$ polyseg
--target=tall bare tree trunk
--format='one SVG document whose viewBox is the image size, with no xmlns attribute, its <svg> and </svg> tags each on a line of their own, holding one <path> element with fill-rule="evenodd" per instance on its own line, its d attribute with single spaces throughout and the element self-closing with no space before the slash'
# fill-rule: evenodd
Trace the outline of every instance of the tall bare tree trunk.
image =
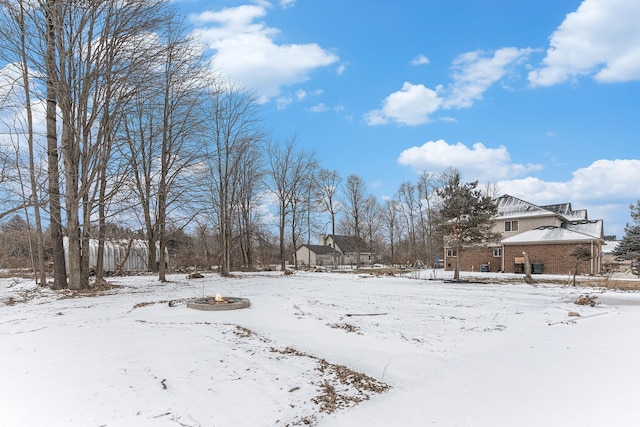
<svg viewBox="0 0 640 427">
<path fill-rule="evenodd" d="M 30 81 L 26 43 L 24 7 L 22 0 L 20 2 L 20 53 L 24 92 L 25 94 L 25 106 L 27 117 L 28 143 L 29 157 L 29 175 L 31 194 L 33 205 L 36 231 L 35 235 L 36 239 L 35 250 L 37 259 L 35 263 L 36 267 L 36 281 L 39 280 L 41 286 L 46 285 L 47 280 L 44 255 L 44 243 L 40 207 L 40 200 L 38 188 L 38 184 L 35 171 L 35 157 L 33 119 L 30 88 Z"/>
<path fill-rule="evenodd" d="M 45 61 L 47 77 L 47 104 L 46 108 L 48 167 L 50 218 L 50 229 L 52 244 L 52 254 L 54 274 L 54 287 L 59 289 L 67 287 L 66 266 L 63 239 L 60 194 L 57 135 L 57 124 L 56 115 L 57 111 L 58 81 L 56 74 L 55 51 L 56 23 L 56 0 L 46 0 L 45 10 L 47 30 L 46 39 L 46 54 Z"/>
</svg>

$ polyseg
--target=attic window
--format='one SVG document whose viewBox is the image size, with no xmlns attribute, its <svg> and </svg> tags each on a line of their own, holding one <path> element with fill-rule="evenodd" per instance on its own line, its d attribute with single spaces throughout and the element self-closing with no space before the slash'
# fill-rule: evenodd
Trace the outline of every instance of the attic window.
<svg viewBox="0 0 640 427">
<path fill-rule="evenodd" d="M 518 231 L 518 225 L 519 225 L 517 220 L 513 221 L 505 221 L 504 226 L 504 230 L 505 232 L 512 231 Z"/>
</svg>

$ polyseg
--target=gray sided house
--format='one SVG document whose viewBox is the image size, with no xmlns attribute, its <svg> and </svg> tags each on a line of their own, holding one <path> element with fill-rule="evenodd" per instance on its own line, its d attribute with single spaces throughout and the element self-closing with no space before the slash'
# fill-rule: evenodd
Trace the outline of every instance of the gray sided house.
<svg viewBox="0 0 640 427">
<path fill-rule="evenodd" d="M 497 199 L 498 213 L 494 218 L 493 231 L 498 233 L 503 237 L 500 241 L 462 249 L 460 254 L 455 254 L 455 249 L 445 247 L 445 269 L 452 270 L 455 266 L 455 257 L 460 256 L 461 271 L 499 271 L 513 273 L 525 273 L 525 254 L 529 259 L 532 273 L 559 274 L 571 274 L 576 266 L 576 258 L 570 254 L 578 247 L 583 246 L 589 249 L 592 259 L 578 262 L 578 274 L 597 274 L 601 272 L 604 237 L 603 220 L 588 220 L 587 210 L 573 210 L 570 203 L 538 206 L 509 195 L 504 195 Z"/>
<path fill-rule="evenodd" d="M 334 250 L 331 246 L 313 245 L 301 245 L 296 252 L 296 257 L 299 263 L 305 266 L 320 267 L 331 267 L 339 264 L 339 253 L 335 252 L 336 263 L 332 262 L 334 255 Z"/>
<path fill-rule="evenodd" d="M 320 235 L 318 245 L 302 245 L 296 251 L 296 256 L 299 263 L 304 265 L 313 267 L 318 266 L 324 266 L 329 267 L 333 266 L 332 259 L 335 259 L 335 265 L 356 265 L 358 262 L 358 249 L 360 254 L 360 265 L 373 265 L 376 261 L 376 254 L 370 251 L 367 244 L 364 239 L 350 236 L 332 235 Z"/>
</svg>

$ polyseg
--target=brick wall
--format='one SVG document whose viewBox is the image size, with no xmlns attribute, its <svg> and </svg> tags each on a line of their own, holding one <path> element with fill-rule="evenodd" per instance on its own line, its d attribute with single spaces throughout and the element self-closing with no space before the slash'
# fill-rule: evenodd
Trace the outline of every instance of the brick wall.
<svg viewBox="0 0 640 427">
<path fill-rule="evenodd" d="M 460 271 L 481 271 L 481 266 L 486 264 L 489 268 L 489 271 L 496 272 L 501 269 L 501 257 L 493 257 L 493 248 L 487 247 L 475 247 L 473 248 L 462 248 L 460 251 Z M 447 257 L 445 267 L 445 271 L 452 271 L 455 269 L 456 257 Z"/>
<path fill-rule="evenodd" d="M 519 273 L 523 271 L 516 271 L 515 258 L 523 258 L 523 252 L 528 252 L 530 264 L 542 264 L 542 273 L 564 275 L 573 273 L 575 266 L 576 259 L 569 254 L 580 244 L 572 243 L 554 244 L 504 246 L 503 250 L 504 264 L 504 272 L 511 273 Z M 502 270 L 502 259 L 498 257 L 493 257 L 493 248 L 463 248 L 460 252 L 460 271 L 481 271 L 481 265 L 488 265 L 490 273 Z M 591 274 L 591 261 L 579 261 L 578 266 L 578 274 Z M 447 257 L 444 270 L 451 271 L 455 270 L 456 257 Z M 598 259 L 593 259 L 594 265 L 597 265 Z M 595 253 L 599 252 L 600 248 L 596 246 Z M 582 245 L 589 248 L 588 244 Z M 596 268 L 595 273 L 599 273 Z"/>
<path fill-rule="evenodd" d="M 516 272 L 515 257 L 523 257 L 523 252 L 528 252 L 530 264 L 543 264 L 543 274 L 573 274 L 575 266 L 576 259 L 569 254 L 579 245 L 574 243 L 567 243 L 565 244 L 529 245 L 505 246 L 503 250 L 505 262 L 505 272 L 513 273 Z M 578 274 L 590 274 L 590 269 L 591 261 L 580 261 L 578 264 Z M 583 246 L 590 247 L 588 244 Z"/>
</svg>

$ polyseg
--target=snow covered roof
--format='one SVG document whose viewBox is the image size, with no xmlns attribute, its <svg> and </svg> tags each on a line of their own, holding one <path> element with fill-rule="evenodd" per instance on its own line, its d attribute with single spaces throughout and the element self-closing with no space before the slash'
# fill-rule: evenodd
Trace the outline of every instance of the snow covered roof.
<svg viewBox="0 0 640 427">
<path fill-rule="evenodd" d="M 576 220 L 588 220 L 587 211 L 586 209 L 581 209 L 579 210 L 571 211 L 565 214 L 564 213 L 564 217 L 571 221 Z"/>
<path fill-rule="evenodd" d="M 566 229 L 577 232 L 589 235 L 596 238 L 600 239 L 604 239 L 603 220 L 581 220 L 579 221 L 573 221 L 562 225 L 566 228 Z"/>
<path fill-rule="evenodd" d="M 543 209 L 551 211 L 562 215 L 566 215 L 568 213 L 572 212 L 571 203 L 562 203 L 560 204 L 553 204 L 551 205 L 539 206 Z"/>
<path fill-rule="evenodd" d="M 602 240 L 602 220 L 594 221 L 577 221 L 570 223 L 564 224 L 560 227 L 554 226 L 546 226 L 526 231 L 516 235 L 503 239 L 502 243 L 507 245 L 512 244 L 532 244 L 572 242 L 590 242 L 596 240 Z"/>
<path fill-rule="evenodd" d="M 500 219 L 520 217 L 531 216 L 560 216 L 567 221 L 584 220 L 588 220 L 586 209 L 576 210 L 572 209 L 571 203 L 566 203 L 538 206 L 510 195 L 506 194 L 497 199 L 498 207 L 498 212 L 495 218 Z"/>
<path fill-rule="evenodd" d="M 620 241 L 605 241 L 603 245 L 602 252 L 606 254 L 608 253 L 608 254 L 612 253 L 614 249 L 618 246 L 619 242 Z"/>
<path fill-rule="evenodd" d="M 506 194 L 498 198 L 497 202 L 498 204 L 498 212 L 495 219 L 501 219 L 505 218 L 529 216 L 555 216 L 557 213 L 509 195 Z"/>
</svg>

